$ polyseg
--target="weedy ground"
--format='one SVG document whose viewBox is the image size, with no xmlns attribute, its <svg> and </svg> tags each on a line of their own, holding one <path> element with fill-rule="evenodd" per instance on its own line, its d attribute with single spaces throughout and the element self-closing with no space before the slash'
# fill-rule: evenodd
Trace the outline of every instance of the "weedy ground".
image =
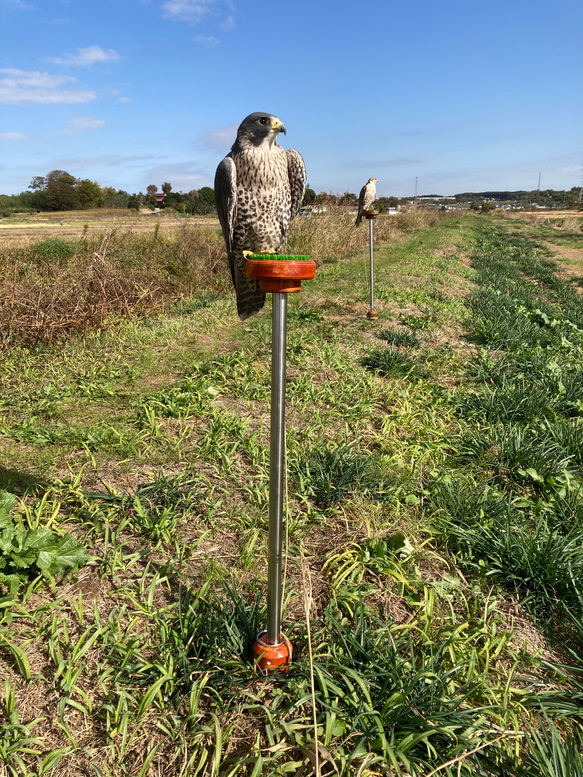
<svg viewBox="0 0 583 777">
<path fill-rule="evenodd" d="M 284 629 L 294 645 L 294 667 L 283 676 L 266 678 L 254 672 L 249 649 L 265 618 L 271 325 L 269 310 L 244 323 L 237 322 L 223 267 L 198 246 L 188 257 L 203 256 L 202 270 L 189 258 L 186 285 L 177 287 L 175 272 L 146 261 L 150 242 L 134 253 L 143 284 L 154 270 L 167 290 L 155 305 L 114 310 L 84 327 L 24 343 L 16 327 L 5 340 L 1 370 L 0 467 L 0 674 L 6 678 L 0 709 L 0 774 L 122 777 L 218 775 L 500 775 L 565 777 L 582 774 L 583 648 L 582 466 L 583 305 L 577 283 L 537 239 L 537 226 L 509 224 L 483 216 L 459 216 L 427 225 L 416 212 L 400 223 L 376 221 L 376 322 L 369 321 L 366 233 L 355 238 L 342 216 L 304 219 L 292 239 L 319 258 L 318 278 L 289 300 L 287 368 L 287 477 L 284 601 Z M 100 247 L 75 246 L 64 265 L 85 271 Z M 107 254 L 122 274 L 132 237 Z M 165 248 L 179 257 L 176 241 Z"/>
</svg>

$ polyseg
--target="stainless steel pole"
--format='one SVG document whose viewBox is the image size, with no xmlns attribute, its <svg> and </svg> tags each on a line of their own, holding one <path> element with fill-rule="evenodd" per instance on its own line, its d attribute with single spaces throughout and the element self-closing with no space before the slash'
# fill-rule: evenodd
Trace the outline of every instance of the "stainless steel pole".
<svg viewBox="0 0 583 777">
<path fill-rule="evenodd" d="M 268 561 L 268 598 L 267 641 L 273 645 L 281 643 L 281 579 L 283 504 L 285 469 L 285 395 L 286 361 L 287 307 L 287 293 L 272 293 L 272 363 L 270 461 Z"/>
<path fill-rule="evenodd" d="M 374 269 L 373 246 L 373 218 L 368 218 L 369 226 L 369 246 L 370 268 L 370 311 L 374 311 Z"/>
</svg>

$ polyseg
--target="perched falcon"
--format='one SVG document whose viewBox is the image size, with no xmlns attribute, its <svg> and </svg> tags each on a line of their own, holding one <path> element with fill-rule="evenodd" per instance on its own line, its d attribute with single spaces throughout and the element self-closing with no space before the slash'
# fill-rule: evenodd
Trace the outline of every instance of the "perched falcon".
<svg viewBox="0 0 583 777">
<path fill-rule="evenodd" d="M 376 188 L 375 184 L 379 180 L 375 177 L 371 177 L 363 187 L 360 192 L 357 219 L 356 217 L 355 226 L 359 226 L 361 222 L 364 211 L 370 208 L 376 197 Z"/>
<path fill-rule="evenodd" d="M 275 116 L 267 113 L 255 112 L 246 117 L 238 128 L 236 140 L 230 152 L 219 164 L 215 177 L 215 201 L 227 249 L 231 274 L 236 293 L 239 318 L 243 320 L 262 309 L 266 294 L 260 290 L 257 281 L 246 278 L 244 251 L 256 253 L 277 252 L 285 241 L 291 220 L 298 214 L 303 197 L 306 175 L 303 157 L 295 150 L 286 151 L 276 143 L 278 133 L 287 133 L 284 124 Z"/>
</svg>

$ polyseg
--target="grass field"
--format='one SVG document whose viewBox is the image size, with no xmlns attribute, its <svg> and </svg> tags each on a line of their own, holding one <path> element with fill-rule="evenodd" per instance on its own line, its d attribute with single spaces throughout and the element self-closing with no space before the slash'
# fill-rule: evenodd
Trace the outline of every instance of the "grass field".
<svg viewBox="0 0 583 777">
<path fill-rule="evenodd" d="M 540 225 L 468 215 L 427 223 L 419 213 L 395 226 L 377 222 L 376 278 L 377 322 L 368 321 L 366 233 L 355 236 L 344 219 L 302 219 L 291 242 L 318 257 L 318 277 L 289 299 L 287 410 L 288 475 L 286 509 L 284 624 L 294 646 L 294 666 L 284 677 L 266 678 L 254 672 L 249 648 L 265 617 L 271 324 L 269 311 L 239 323 L 216 231 L 108 238 L 39 241 L 4 251 L 0 265 L 4 296 L 24 300 L 38 292 L 25 332 L 6 302 L 0 314 L 12 327 L 4 339 L 0 372 L 0 675 L 6 678 L 0 703 L 0 775 L 135 777 L 364 775 L 567 777 L 583 774 L 583 491 L 583 305 L 578 278 L 583 257 L 583 236 L 574 229 L 565 247 L 559 230 L 540 232 Z M 70 309 L 40 295 L 43 277 L 79 293 L 100 249 L 116 299 L 127 302 L 87 317 L 85 327 L 59 325 Z M 147 303 L 130 296 L 154 279 Z M 27 330 L 50 312 L 52 324 Z"/>
</svg>

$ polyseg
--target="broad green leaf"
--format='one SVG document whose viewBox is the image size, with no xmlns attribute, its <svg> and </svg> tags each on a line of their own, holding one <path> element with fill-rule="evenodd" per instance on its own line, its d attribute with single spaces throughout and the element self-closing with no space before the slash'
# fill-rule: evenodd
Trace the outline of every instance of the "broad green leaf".
<svg viewBox="0 0 583 777">
<path fill-rule="evenodd" d="M 37 561 L 36 563 L 43 574 L 51 576 L 62 573 L 67 569 L 76 569 L 82 566 L 87 562 L 89 557 L 85 549 L 68 533 L 57 542 L 49 545 L 39 552 Z"/>
<path fill-rule="evenodd" d="M 9 514 L 15 506 L 17 502 L 16 496 L 8 492 L 0 490 L 0 517 L 4 513 Z"/>
</svg>

